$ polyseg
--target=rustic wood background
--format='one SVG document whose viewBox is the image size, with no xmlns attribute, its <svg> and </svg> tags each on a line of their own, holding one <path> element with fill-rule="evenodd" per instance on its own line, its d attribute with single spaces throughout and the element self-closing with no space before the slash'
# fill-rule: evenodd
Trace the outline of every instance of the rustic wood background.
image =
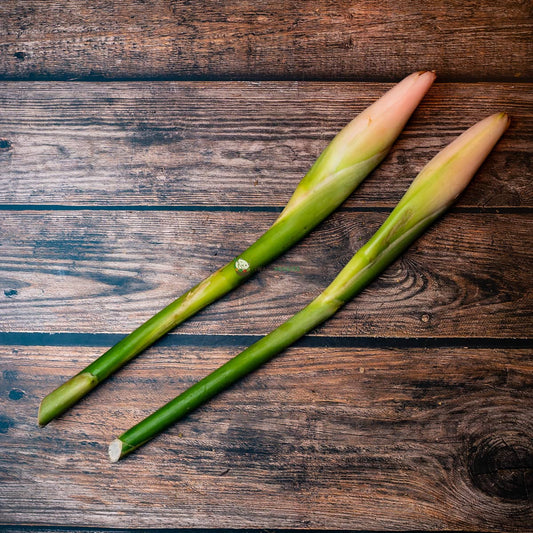
<svg viewBox="0 0 533 533">
<path fill-rule="evenodd" d="M 531 150 L 533 144 L 531 4 L 527 1 L 386 1 L 155 1 L 7 0 L 0 3 L 0 526 L 3 532 L 102 531 L 161 528 L 531 531 L 533 499 L 532 221 Z M 41 398 L 182 292 L 251 244 L 274 220 L 303 174 L 339 128 L 402 77 L 422 68 L 436 69 L 439 77 L 385 161 L 342 207 L 292 250 L 241 287 L 181 326 L 48 427 L 38 429 L 35 416 Z M 107 459 L 107 445 L 114 437 L 293 314 L 321 291 L 383 219 L 427 160 L 470 124 L 500 109 L 509 112 L 513 123 L 456 207 L 353 302 L 302 341 L 125 460 L 112 466 Z"/>
</svg>

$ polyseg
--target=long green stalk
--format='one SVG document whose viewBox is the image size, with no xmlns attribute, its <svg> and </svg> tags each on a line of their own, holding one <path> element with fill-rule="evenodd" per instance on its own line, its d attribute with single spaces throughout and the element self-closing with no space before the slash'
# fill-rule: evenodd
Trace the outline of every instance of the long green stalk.
<svg viewBox="0 0 533 533">
<path fill-rule="evenodd" d="M 506 114 L 500 113 L 487 118 L 469 129 L 436 156 L 419 174 L 394 210 L 374 235 L 354 256 L 329 286 L 306 307 L 272 332 L 258 341 L 114 440 L 109 447 L 110 460 L 115 462 L 151 439 L 188 413 L 264 363 L 331 316 L 358 293 L 417 238 L 427 227 L 447 210 L 466 186 L 487 155 L 508 126 L 509 120 Z"/>
<path fill-rule="evenodd" d="M 334 138 L 299 184 L 285 208 L 269 230 L 244 252 L 174 301 L 114 346 L 79 373 L 44 398 L 39 408 L 38 421 L 40 425 L 45 425 L 78 401 L 101 382 L 173 328 L 241 284 L 255 271 L 273 260 L 301 239 L 337 208 L 384 158 L 412 113 L 435 79 L 434 72 L 418 72 L 407 77 L 354 119 Z"/>
</svg>

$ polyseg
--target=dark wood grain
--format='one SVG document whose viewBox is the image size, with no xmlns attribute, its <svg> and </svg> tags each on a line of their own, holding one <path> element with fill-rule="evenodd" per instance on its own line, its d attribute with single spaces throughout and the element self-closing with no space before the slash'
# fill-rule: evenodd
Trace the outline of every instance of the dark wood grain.
<svg viewBox="0 0 533 533">
<path fill-rule="evenodd" d="M 376 0 L 350 1 L 313 0 L 309 2 L 232 0 L 225 2 L 170 0 L 126 0 L 121 2 L 69 0 L 26 0 L 0 3 L 0 73 L 5 77 L 21 79 L 44 78 L 153 78 L 266 79 L 390 80 L 422 68 L 437 69 L 445 80 L 464 81 L 529 79 L 532 75 L 531 10 L 528 1 L 505 0 L 498 2 L 401 2 Z"/>
<path fill-rule="evenodd" d="M 523 0 L 495 2 L 272 1 L 104 0 L 13 0 L 0 4 L 0 531 L 15 533 L 147 530 L 153 528 L 296 528 L 300 530 L 450 530 L 529 533 L 533 519 L 533 429 L 531 149 L 533 142 L 533 60 L 531 4 Z M 187 322 L 46 428 L 36 427 L 37 406 L 43 396 L 172 299 L 239 252 L 270 225 L 308 168 L 338 130 L 403 76 L 423 68 L 436 69 L 439 77 L 385 161 L 346 203 L 303 242 L 231 294 Z M 513 122 L 456 207 L 356 299 L 316 331 L 118 465 L 109 464 L 105 449 L 112 438 L 292 315 L 325 287 L 358 247 L 378 227 L 423 165 L 455 136 L 482 117 L 507 110 Z"/>
<path fill-rule="evenodd" d="M 78 211 L 5 212 L 0 223 L 2 242 L 0 299 L 1 331 L 127 333 L 155 312 L 241 252 L 245 244 L 251 244 L 275 220 L 275 213 L 239 212 Z M 527 338 L 533 333 L 530 319 L 531 303 L 532 218 L 527 214 L 455 213 L 447 215 L 372 285 L 328 323 L 317 330 L 318 335 L 398 337 L 508 337 Z M 311 234 L 305 241 L 241 287 L 178 329 L 183 334 L 265 334 L 298 311 L 325 288 L 361 244 L 377 229 L 387 214 L 342 210 Z"/>
<path fill-rule="evenodd" d="M 0 83 L 0 134 L 5 146 L 0 152 L 2 176 L 0 183 L 0 203 L 19 204 L 269 206 L 282 207 L 321 151 L 345 124 L 387 90 L 391 84 L 261 83 L 91 83 Z M 431 89 L 386 160 L 349 200 L 348 206 L 394 206 L 414 176 L 441 149 L 457 135 L 485 116 L 505 109 L 511 116 L 513 123 L 459 204 L 463 206 L 500 207 L 533 205 L 530 168 L 533 137 L 533 94 L 528 84 L 437 84 Z"/>
<path fill-rule="evenodd" d="M 304 349 L 294 347 L 199 410 L 123 462 L 111 466 L 106 457 L 106 442 L 234 354 L 230 350 L 217 348 L 176 350 L 159 348 L 151 361 L 139 359 L 59 420 L 44 428 L 35 427 L 38 399 L 93 356 L 90 348 L 72 347 L 67 355 L 53 347 L 0 347 L 4 373 L 0 377 L 0 450 L 1 522 L 66 525 L 140 527 L 280 527 L 378 529 L 429 529 L 498 531 L 528 531 L 532 519 L 533 427 L 531 418 L 533 371 L 529 350 L 412 349 L 407 352 L 395 349 Z"/>
</svg>

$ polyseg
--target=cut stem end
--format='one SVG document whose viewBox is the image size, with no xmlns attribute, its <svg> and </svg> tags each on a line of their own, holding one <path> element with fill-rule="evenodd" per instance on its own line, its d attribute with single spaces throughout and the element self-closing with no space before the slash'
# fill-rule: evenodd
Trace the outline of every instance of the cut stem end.
<svg viewBox="0 0 533 533">
<path fill-rule="evenodd" d="M 39 407 L 38 418 L 38 422 L 40 426 L 44 426 L 61 414 L 83 397 L 98 384 L 98 380 L 95 376 L 88 372 L 84 372 L 75 376 L 48 395 L 43 399 Z"/>
<path fill-rule="evenodd" d="M 109 457 L 111 462 L 114 463 L 118 462 L 122 456 L 122 452 L 123 444 L 121 440 L 117 438 L 118 439 L 113 440 L 109 446 L 108 451 Z"/>
</svg>

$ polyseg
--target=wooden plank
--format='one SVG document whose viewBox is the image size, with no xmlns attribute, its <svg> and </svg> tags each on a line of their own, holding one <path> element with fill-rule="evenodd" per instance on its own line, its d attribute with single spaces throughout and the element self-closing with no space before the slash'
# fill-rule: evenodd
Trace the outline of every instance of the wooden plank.
<svg viewBox="0 0 533 533">
<path fill-rule="evenodd" d="M 0 3 L 0 72 L 5 77 L 21 79 L 44 78 L 90 78 L 119 79 L 168 77 L 224 79 L 271 79 L 390 80 L 422 68 L 438 69 L 445 80 L 512 80 L 516 78 L 530 78 L 532 74 L 531 13 L 529 3 L 506 0 L 496 3 L 478 2 L 402 2 L 364 0 L 359 2 L 320 0 L 305 2 L 268 0 L 253 4 L 245 0 L 221 2 L 174 0 L 126 0 L 121 2 L 69 0 L 27 1 Z"/>
<path fill-rule="evenodd" d="M 246 244 L 251 244 L 274 221 L 276 213 L 250 212 L 170 211 L 80 211 L 6 211 L 0 221 L 2 289 L 0 296 L 1 332 L 45 332 L 128 333 L 173 299 L 238 254 Z M 316 331 L 315 335 L 395 338 L 436 337 L 530 338 L 531 334 L 531 256 L 532 220 L 529 214 L 454 212 L 447 215 L 353 302 Z M 264 335 L 299 310 L 323 290 L 359 247 L 381 224 L 387 213 L 340 210 L 299 245 L 228 296 L 205 310 L 176 330 L 183 334 Z"/>
<path fill-rule="evenodd" d="M 385 92 L 392 85 L 369 83 L 215 83 L 156 82 L 150 83 L 0 83 L 0 159 L 3 174 L 0 183 L 0 204 L 270 206 L 283 207 L 299 181 L 329 141 L 353 117 Z M 394 206 L 414 176 L 432 157 L 462 131 L 491 113 L 506 109 L 514 121 L 459 204 L 463 206 L 500 207 L 533 205 L 530 177 L 533 130 L 533 95 L 528 84 L 436 84 L 422 103 L 389 156 L 348 202 L 348 206 Z"/>
<path fill-rule="evenodd" d="M 54 347 L 0 347 L 3 373 L 0 377 L 0 521 L 4 523 L 115 527 L 219 527 L 437 530 L 528 531 L 531 523 L 533 367 L 529 350 L 465 349 L 412 350 L 335 348 L 327 349 L 293 348 L 218 397 L 123 462 L 111 466 L 106 457 L 106 444 L 118 433 L 233 355 L 230 350 L 218 348 L 159 349 L 152 361 L 139 360 L 54 423 L 42 429 L 35 426 L 38 400 L 59 382 L 92 357 L 91 349 L 74 346 L 66 357 Z"/>
</svg>

